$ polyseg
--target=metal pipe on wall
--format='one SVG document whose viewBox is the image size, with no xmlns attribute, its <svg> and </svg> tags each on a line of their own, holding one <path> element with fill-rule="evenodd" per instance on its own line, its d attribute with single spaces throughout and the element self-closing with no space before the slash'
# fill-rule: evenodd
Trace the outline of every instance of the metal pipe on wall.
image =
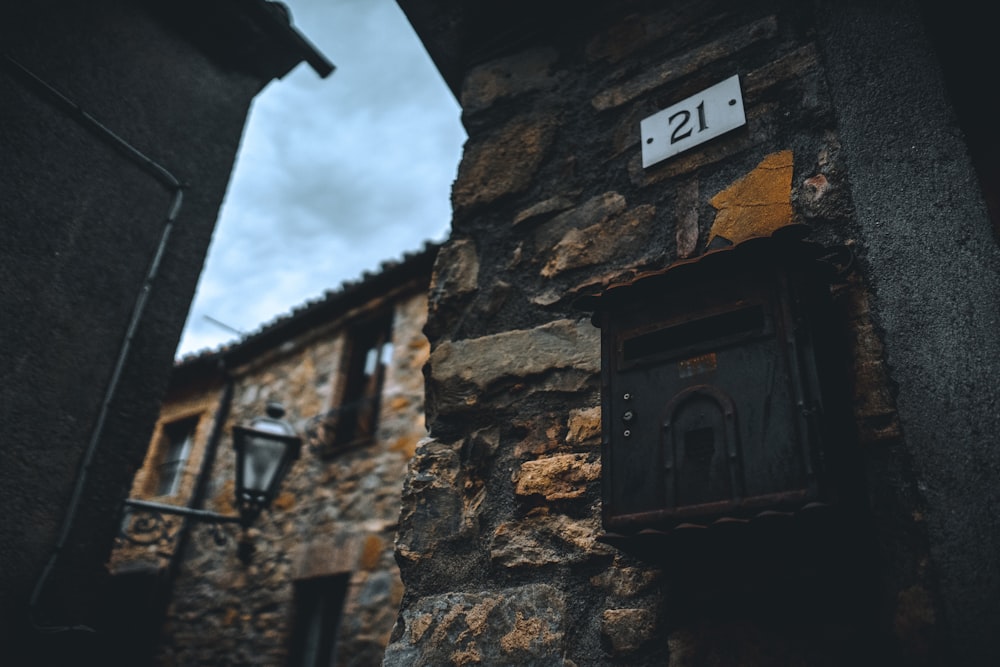
<svg viewBox="0 0 1000 667">
<path fill-rule="evenodd" d="M 63 112 L 101 140 L 138 165 L 166 188 L 171 197 L 158 243 L 133 307 L 126 333 L 118 352 L 111 377 L 104 393 L 97 419 L 80 464 L 71 498 L 54 548 L 33 588 L 28 604 L 29 620 L 36 629 L 51 632 L 74 630 L 94 631 L 86 625 L 41 627 L 34 618 L 41 594 L 65 546 L 79 509 L 89 470 L 103 434 L 110 406 L 115 397 L 134 337 L 142 320 L 153 284 L 158 275 L 161 263 L 175 223 L 183 203 L 184 184 L 167 169 L 147 156 L 55 88 L 5 53 L 1 65 L 31 91 Z"/>
</svg>

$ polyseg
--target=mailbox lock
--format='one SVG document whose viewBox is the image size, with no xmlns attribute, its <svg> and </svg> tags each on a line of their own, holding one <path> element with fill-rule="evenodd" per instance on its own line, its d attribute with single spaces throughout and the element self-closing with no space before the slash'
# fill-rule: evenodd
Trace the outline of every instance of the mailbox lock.
<svg viewBox="0 0 1000 667">
<path fill-rule="evenodd" d="M 629 429 L 625 429 L 623 432 L 623 436 L 627 438 L 629 438 L 631 435 L 631 430 Z"/>
<path fill-rule="evenodd" d="M 632 399 L 632 397 L 631 393 L 624 393 L 623 397 L 623 401 L 624 400 L 628 401 Z"/>
<path fill-rule="evenodd" d="M 627 423 L 632 421 L 635 417 L 635 413 L 631 410 L 627 410 L 622 416 L 622 420 Z"/>
</svg>

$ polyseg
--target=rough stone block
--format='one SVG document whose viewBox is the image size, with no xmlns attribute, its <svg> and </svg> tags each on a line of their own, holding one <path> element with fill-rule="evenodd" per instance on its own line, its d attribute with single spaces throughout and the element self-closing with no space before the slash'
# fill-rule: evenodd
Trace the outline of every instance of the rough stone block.
<svg viewBox="0 0 1000 667">
<path fill-rule="evenodd" d="M 532 458 L 559 450 L 563 444 L 561 440 L 562 430 L 562 415 L 546 414 L 546 415 L 524 419 L 517 419 L 512 422 L 512 426 L 518 431 L 519 437 L 514 448 L 514 457 L 518 459 Z"/>
<path fill-rule="evenodd" d="M 396 552 L 399 557 L 411 561 L 425 560 L 432 558 L 439 543 L 459 536 L 473 524 L 467 520 L 467 512 L 459 486 L 460 462 L 454 447 L 429 438 L 419 445 L 410 465 L 410 469 L 403 486 L 400 516 L 400 526 L 396 541 Z"/>
<path fill-rule="evenodd" d="M 564 454 L 526 462 L 521 465 L 516 485 L 516 494 L 521 496 L 542 495 L 547 501 L 579 498 L 586 493 L 588 483 L 599 479 L 601 467 L 600 462 L 590 462 L 585 454 Z"/>
<path fill-rule="evenodd" d="M 588 408 L 570 411 L 567 426 L 567 432 L 565 440 L 568 445 L 583 445 L 600 438 L 601 432 L 601 409 L 599 405 Z"/>
<path fill-rule="evenodd" d="M 682 20 L 677 10 L 671 8 L 662 12 L 630 15 L 611 26 L 588 43 L 586 49 L 586 56 L 589 62 L 604 60 L 613 63 L 620 62 L 632 54 L 669 35 L 676 30 L 677 23 Z"/>
<path fill-rule="evenodd" d="M 594 108 L 600 111 L 611 109 L 627 103 L 644 94 L 703 68 L 710 63 L 729 57 L 752 45 L 775 36 L 777 32 L 777 18 L 770 16 L 731 32 L 699 48 L 691 50 L 641 74 L 626 82 L 603 91 L 592 98 L 591 102 Z"/>
<path fill-rule="evenodd" d="M 492 202 L 505 195 L 520 192 L 529 186 L 553 142 L 555 134 L 555 120 L 547 117 L 539 118 L 522 116 L 514 119 L 490 136 L 468 144 L 459 167 L 459 173 L 453 188 L 452 197 L 456 217 L 475 207 Z"/>
<path fill-rule="evenodd" d="M 578 230 L 599 225 L 613 217 L 627 211 L 627 203 L 625 197 L 615 191 L 608 191 L 592 198 L 580 205 L 557 215 L 539 227 L 534 234 L 534 242 L 537 250 L 547 250 L 557 243 L 571 230 Z"/>
<path fill-rule="evenodd" d="M 478 282 L 479 264 L 476 246 L 472 241 L 465 239 L 457 239 L 446 244 L 440 249 L 436 258 L 429 290 L 434 301 L 438 301 L 445 297 L 453 298 L 473 292 L 478 289 Z"/>
<path fill-rule="evenodd" d="M 543 584 L 534 584 L 490 593 L 450 593 L 421 598 L 401 612 L 400 621 L 404 626 L 397 640 L 387 648 L 383 664 L 389 667 L 421 667 L 476 664 L 497 665 L 536 665 L 540 667 L 563 667 L 566 601 L 563 594 L 553 587 Z"/>
<path fill-rule="evenodd" d="M 564 195 L 558 195 L 546 199 L 533 205 L 528 208 L 521 211 L 514 217 L 513 225 L 518 226 L 530 221 L 534 221 L 545 216 L 559 213 L 573 207 L 575 202 L 572 197 Z"/>
<path fill-rule="evenodd" d="M 610 568 L 590 579 L 591 584 L 604 590 L 609 594 L 618 598 L 629 598 L 634 597 L 649 590 L 654 584 L 660 580 L 661 574 L 659 570 L 618 565 Z"/>
<path fill-rule="evenodd" d="M 855 413 L 859 418 L 876 416 L 894 412 L 894 401 L 887 383 L 888 379 L 884 363 L 880 360 L 865 360 L 855 365 Z"/>
<path fill-rule="evenodd" d="M 609 643 L 614 654 L 619 655 L 631 653 L 653 638 L 656 630 L 656 616 L 651 610 L 640 609 L 619 609 L 605 610 L 602 615 L 602 634 Z"/>
<path fill-rule="evenodd" d="M 543 512 L 532 515 L 520 521 L 514 521 L 502 524 L 495 530 L 492 540 L 490 554 L 494 563 L 502 567 L 515 568 L 533 568 L 552 564 L 581 563 L 600 558 L 610 558 L 613 553 L 613 549 L 595 540 L 601 531 L 599 517 L 577 520 L 561 514 L 548 514 Z"/>
<path fill-rule="evenodd" d="M 594 374 L 600 370 L 600 332 L 586 320 L 559 320 L 532 329 L 510 331 L 478 338 L 456 341 L 445 341 L 433 351 L 430 358 L 432 380 L 444 386 L 454 383 L 467 383 L 480 390 L 487 389 L 504 379 L 521 378 L 550 372 L 555 369 L 575 369 Z"/>
<path fill-rule="evenodd" d="M 614 259 L 644 255 L 649 246 L 650 238 L 655 230 L 651 224 L 656 212 L 655 206 L 643 205 L 612 217 L 602 223 L 581 229 L 570 229 L 554 247 L 541 271 L 543 277 L 550 278 L 566 271 L 608 262 Z"/>
<path fill-rule="evenodd" d="M 470 114 L 486 109 L 498 100 L 512 98 L 531 91 L 548 89 L 557 84 L 558 78 L 553 72 L 553 66 L 558 58 L 558 52 L 550 48 L 525 50 L 512 56 L 492 61 L 474 68 L 465 76 L 461 96 L 461 104 L 464 113 Z"/>
<path fill-rule="evenodd" d="M 744 95 L 749 97 L 755 96 L 779 83 L 796 78 L 801 78 L 814 71 L 819 67 L 818 54 L 815 45 L 810 43 L 801 47 L 790 53 L 785 55 L 762 67 L 747 73 L 741 80 Z"/>
</svg>

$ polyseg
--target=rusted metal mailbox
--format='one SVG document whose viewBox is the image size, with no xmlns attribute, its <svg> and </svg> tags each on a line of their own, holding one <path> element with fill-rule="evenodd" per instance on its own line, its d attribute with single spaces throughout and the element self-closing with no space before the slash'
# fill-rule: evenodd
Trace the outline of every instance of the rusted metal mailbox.
<svg viewBox="0 0 1000 667">
<path fill-rule="evenodd" d="M 838 471 L 843 462 L 824 420 L 828 388 L 823 376 L 830 314 L 830 284 L 834 267 L 819 259 L 826 250 L 788 234 L 751 240 L 640 277 L 609 289 L 585 303 L 602 332 L 603 523 L 606 530 L 622 536 L 650 530 L 668 531 L 681 524 L 707 525 L 728 518 L 746 519 L 777 510 L 793 513 L 812 504 L 833 502 L 838 494 Z"/>
</svg>

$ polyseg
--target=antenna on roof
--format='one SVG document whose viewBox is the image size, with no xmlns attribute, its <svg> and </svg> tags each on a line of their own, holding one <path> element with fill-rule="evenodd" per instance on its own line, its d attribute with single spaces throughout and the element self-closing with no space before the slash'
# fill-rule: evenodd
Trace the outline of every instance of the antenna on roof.
<svg viewBox="0 0 1000 667">
<path fill-rule="evenodd" d="M 218 326 L 236 334 L 243 338 L 246 334 L 244 331 L 238 329 L 207 315 L 203 315 L 204 319 Z"/>
</svg>

